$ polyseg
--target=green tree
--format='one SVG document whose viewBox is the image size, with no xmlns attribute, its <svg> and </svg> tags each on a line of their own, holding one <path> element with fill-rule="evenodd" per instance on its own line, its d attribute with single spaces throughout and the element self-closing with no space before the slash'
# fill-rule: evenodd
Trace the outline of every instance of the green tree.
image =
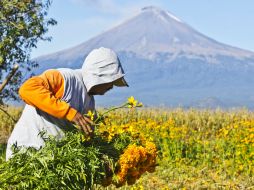
<svg viewBox="0 0 254 190">
<path fill-rule="evenodd" d="M 24 76 L 34 68 L 38 65 L 30 59 L 30 54 L 32 49 L 37 47 L 35 46 L 39 40 L 46 41 L 50 41 L 51 37 L 45 37 L 45 33 L 47 32 L 50 25 L 55 25 L 56 21 L 51 18 L 47 18 L 48 9 L 51 4 L 51 0 L 0 0 L 0 85 L 11 71 L 15 64 L 19 64 L 20 67 L 12 79 L 0 94 L 0 105 L 2 105 L 8 100 L 17 100 L 18 96 L 17 92 L 20 85 Z"/>
</svg>

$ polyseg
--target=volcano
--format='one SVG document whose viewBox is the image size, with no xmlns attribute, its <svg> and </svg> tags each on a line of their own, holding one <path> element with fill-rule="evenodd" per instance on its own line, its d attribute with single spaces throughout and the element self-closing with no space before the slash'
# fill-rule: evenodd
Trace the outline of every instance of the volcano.
<svg viewBox="0 0 254 190">
<path fill-rule="evenodd" d="M 148 106 L 165 106 L 174 107 L 178 106 L 189 107 L 201 107 L 205 108 L 210 107 L 243 107 L 254 108 L 254 53 L 249 51 L 227 45 L 210 38 L 194 29 L 171 13 L 154 6 L 150 6 L 144 8 L 135 16 L 125 21 L 121 24 L 74 47 L 54 53 L 36 58 L 39 66 L 35 73 L 40 73 L 47 69 L 64 67 L 73 68 L 80 68 L 87 54 L 93 49 L 101 46 L 111 48 L 117 52 L 119 56 L 126 74 L 126 79 L 131 87 L 127 88 L 115 88 L 102 97 L 96 97 L 97 104 L 101 106 L 116 105 L 126 100 L 126 98 L 132 95 Z"/>
</svg>

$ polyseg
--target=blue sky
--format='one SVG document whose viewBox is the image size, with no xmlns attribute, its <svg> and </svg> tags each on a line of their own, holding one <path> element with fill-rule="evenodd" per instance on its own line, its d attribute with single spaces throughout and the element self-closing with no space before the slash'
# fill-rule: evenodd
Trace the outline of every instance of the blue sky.
<svg viewBox="0 0 254 190">
<path fill-rule="evenodd" d="M 49 10 L 49 16 L 57 20 L 58 22 L 57 26 L 50 27 L 47 36 L 52 36 L 52 42 L 42 42 L 38 43 L 38 47 L 32 51 L 32 58 L 42 55 L 58 51 L 75 46 L 117 25 L 138 13 L 142 7 L 153 5 L 169 11 L 189 25 L 200 32 L 220 42 L 228 44 L 237 47 L 253 51 L 254 52 L 254 0 L 196 0 L 54 0 Z"/>
</svg>

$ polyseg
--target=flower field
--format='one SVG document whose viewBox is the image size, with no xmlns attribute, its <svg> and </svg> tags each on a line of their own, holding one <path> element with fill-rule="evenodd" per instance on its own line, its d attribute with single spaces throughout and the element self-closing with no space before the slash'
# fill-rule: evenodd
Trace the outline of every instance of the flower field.
<svg viewBox="0 0 254 190">
<path fill-rule="evenodd" d="M 180 109 L 172 109 L 146 108 L 134 109 L 127 109 L 110 112 L 105 118 L 98 128 L 99 132 L 109 141 L 113 140 L 116 134 L 122 134 L 127 132 L 141 139 L 148 139 L 147 144 L 141 147 L 133 145 L 125 149 L 124 154 L 120 157 L 119 162 L 121 166 L 118 172 L 119 181 L 128 172 L 134 178 L 139 178 L 134 185 L 127 186 L 127 184 L 119 188 L 120 189 L 198 189 L 254 189 L 254 113 L 246 110 L 223 111 L 219 110 L 198 110 L 192 109 L 186 110 Z M 154 160 L 147 157 L 146 151 L 150 152 L 149 156 L 154 155 L 153 150 L 158 154 L 157 159 L 157 165 L 154 172 L 143 174 L 140 178 L 141 170 L 137 171 L 137 161 L 131 159 L 130 155 L 138 155 L 136 158 L 147 160 Z M 8 132 L 7 128 L 12 127 L 10 121 L 10 126 L 6 125 L 6 121 L 0 124 L 0 130 L 4 130 Z M 149 142 L 153 142 L 157 145 L 158 151 L 152 146 Z M 4 144 L 0 148 L 0 153 L 4 154 Z M 113 185 L 104 188 L 107 189 L 116 189 Z M 95 189 L 105 189 L 101 186 L 96 186 Z M 151 171 L 155 168 L 151 166 Z M 145 169 L 149 172 L 149 167 Z M 131 178 L 129 178 L 130 183 L 131 185 Z"/>
</svg>

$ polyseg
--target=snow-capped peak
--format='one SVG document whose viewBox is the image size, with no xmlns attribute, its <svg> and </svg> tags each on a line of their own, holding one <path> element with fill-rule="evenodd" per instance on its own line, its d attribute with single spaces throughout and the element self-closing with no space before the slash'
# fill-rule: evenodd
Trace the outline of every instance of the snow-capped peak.
<svg viewBox="0 0 254 190">
<path fill-rule="evenodd" d="M 143 8 L 142 7 L 142 11 L 148 11 L 153 13 L 158 16 L 158 17 L 164 21 L 168 20 L 167 19 L 167 17 L 171 17 L 169 18 L 173 19 L 178 22 L 182 22 L 181 20 L 168 11 L 165 11 L 157 7 L 153 6 L 148 6 Z"/>
<path fill-rule="evenodd" d="M 183 22 L 181 20 L 168 11 L 166 11 L 167 15 L 175 20 L 179 22 Z"/>
</svg>

